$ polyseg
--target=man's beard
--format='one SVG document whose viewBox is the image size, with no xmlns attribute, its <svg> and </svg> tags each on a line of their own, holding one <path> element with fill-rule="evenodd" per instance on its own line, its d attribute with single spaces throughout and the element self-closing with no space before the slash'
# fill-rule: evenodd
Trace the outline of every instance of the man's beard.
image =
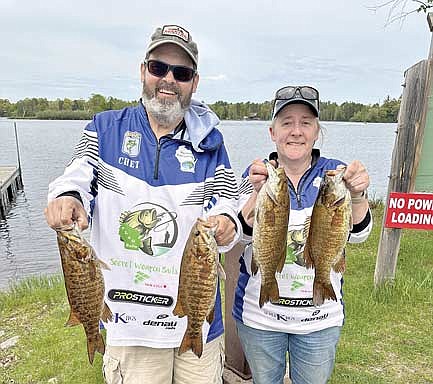
<svg viewBox="0 0 433 384">
<path fill-rule="evenodd" d="M 171 126 L 181 120 L 184 116 L 190 105 L 192 95 L 192 91 L 182 97 L 181 90 L 174 84 L 169 83 L 164 80 L 160 80 L 157 84 L 154 90 L 147 88 L 145 82 L 143 83 L 142 98 L 146 110 L 160 125 L 168 127 Z M 162 98 L 164 99 L 159 99 L 155 96 L 160 89 L 164 89 L 175 93 L 177 97 L 173 100 Z"/>
</svg>

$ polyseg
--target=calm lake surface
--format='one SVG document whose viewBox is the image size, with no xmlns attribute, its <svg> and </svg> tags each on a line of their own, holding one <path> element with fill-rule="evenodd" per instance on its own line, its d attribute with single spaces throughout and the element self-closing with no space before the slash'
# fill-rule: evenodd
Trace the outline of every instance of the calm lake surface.
<svg viewBox="0 0 433 384">
<path fill-rule="evenodd" d="M 55 233 L 47 227 L 43 213 L 46 202 L 47 189 L 49 182 L 62 173 L 65 166 L 69 161 L 86 121 L 59 121 L 17 120 L 17 127 L 24 187 L 24 191 L 20 192 L 5 220 L 0 220 L 0 288 L 5 288 L 12 282 L 31 275 L 44 275 L 61 271 Z M 356 158 L 364 163 L 368 169 L 371 176 L 370 197 L 384 198 L 387 191 L 393 145 L 394 145 L 396 124 L 375 124 L 332 122 L 324 122 L 325 132 L 318 144 L 323 156 L 337 158 L 349 163 Z M 238 178 L 252 159 L 266 157 L 274 148 L 268 134 L 269 121 L 223 121 L 220 126 L 224 136 L 233 168 Z M 17 165 L 17 160 L 13 121 L 0 118 L 0 166 Z"/>
</svg>

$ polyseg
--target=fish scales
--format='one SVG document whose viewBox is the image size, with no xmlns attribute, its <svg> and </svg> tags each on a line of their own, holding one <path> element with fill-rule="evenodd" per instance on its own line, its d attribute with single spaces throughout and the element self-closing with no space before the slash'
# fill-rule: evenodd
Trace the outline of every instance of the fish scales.
<svg viewBox="0 0 433 384">
<path fill-rule="evenodd" d="M 287 178 L 283 168 L 279 168 L 275 169 L 269 162 L 265 163 L 268 173 L 268 178 L 258 194 L 255 208 L 253 230 L 253 250 L 251 270 L 254 276 L 259 269 L 261 273 L 261 285 L 259 303 L 260 308 L 267 302 L 278 302 L 279 298 L 279 292 L 278 285 L 275 275 L 276 271 L 281 272 L 284 266 L 286 255 L 288 226 L 290 207 L 290 201 Z"/>
<path fill-rule="evenodd" d="M 57 231 L 57 237 L 68 300 L 71 310 L 69 318 L 66 325 L 71 326 L 82 324 L 87 338 L 87 346 L 89 362 L 93 364 L 95 350 L 103 354 L 105 351 L 105 345 L 102 336 L 99 331 L 99 320 L 109 321 L 113 315 L 104 301 L 105 286 L 101 268 L 110 268 L 97 258 L 93 249 L 83 237 L 75 224 L 74 227 L 68 230 L 61 230 Z"/>
<path fill-rule="evenodd" d="M 345 268 L 345 262 L 344 251 L 352 224 L 352 209 L 350 193 L 346 187 L 343 179 L 345 168 L 330 170 L 325 173 L 324 179 L 319 190 L 319 194 L 313 209 L 312 215 L 310 221 L 308 235 L 304 250 L 304 259 L 308 268 L 315 268 L 315 276 L 313 286 L 313 304 L 316 306 L 322 305 L 326 299 L 337 300 L 336 295 L 332 286 L 330 277 L 331 269 L 337 272 L 344 272 Z"/>
<path fill-rule="evenodd" d="M 199 218 L 192 228 L 184 250 L 181 265 L 178 294 L 176 305 L 172 313 L 180 317 L 187 316 L 187 327 L 183 339 L 179 348 L 179 355 L 191 349 L 200 358 L 203 350 L 202 328 L 205 318 L 210 324 L 213 320 L 214 314 L 214 307 L 218 281 L 217 277 L 218 261 L 219 256 L 216 241 L 214 237 L 215 229 L 215 225 L 207 222 Z"/>
</svg>

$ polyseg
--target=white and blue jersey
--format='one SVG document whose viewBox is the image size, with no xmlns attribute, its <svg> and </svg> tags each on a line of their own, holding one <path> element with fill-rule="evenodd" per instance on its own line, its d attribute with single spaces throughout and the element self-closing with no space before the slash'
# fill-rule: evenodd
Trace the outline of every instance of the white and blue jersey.
<svg viewBox="0 0 433 384">
<path fill-rule="evenodd" d="M 226 213 L 237 222 L 238 190 L 235 176 L 230 165 L 221 133 L 216 127 L 219 121 L 216 115 L 204 104 L 193 101 L 182 123 L 173 133 L 157 139 L 151 128 L 143 105 L 97 114 L 85 128 L 72 160 L 63 174 L 49 185 L 49 201 L 63 194 L 77 193 L 89 215 L 91 223 L 91 242 L 99 258 L 109 265 L 110 270 L 104 270 L 107 303 L 113 313 L 113 321 L 105 324 L 107 331 L 107 344 L 117 346 L 145 346 L 157 348 L 178 347 L 186 329 L 187 317 L 179 318 L 172 313 L 177 297 L 181 258 L 190 231 L 197 218 Z M 218 289 L 215 307 L 215 318 L 210 328 L 206 321 L 203 326 L 203 339 L 209 341 L 223 333 L 220 293 Z M 226 247 L 220 247 L 221 252 L 229 250 L 240 237 L 241 225 L 237 224 L 238 231 L 233 243 Z"/>
<path fill-rule="evenodd" d="M 234 304 L 232 313 L 235 319 L 253 328 L 265 330 L 299 334 L 304 334 L 335 326 L 342 326 L 344 318 L 344 308 L 342 286 L 343 282 L 342 274 L 331 271 L 331 281 L 338 301 L 326 300 L 324 304 L 318 307 L 313 306 L 313 291 L 314 269 L 306 269 L 303 257 L 303 251 L 306 239 L 304 230 L 306 221 L 311 215 L 319 190 L 320 184 L 326 170 L 335 169 L 339 165 L 344 163 L 338 160 L 321 157 L 318 149 L 313 149 L 311 166 L 301 178 L 296 190 L 289 179 L 289 190 L 291 202 L 287 242 L 287 253 L 284 267 L 281 273 L 276 273 L 279 289 L 280 298 L 278 304 L 267 303 L 259 308 L 259 300 L 261 281 L 260 272 L 253 277 L 251 271 L 252 247 L 251 228 L 249 234 L 244 224 L 244 235 L 243 239 L 246 244 L 245 250 L 240 258 L 240 274 L 235 294 Z M 361 223 L 354 226 L 349 238 L 349 242 L 363 242 L 368 236 L 372 227 L 371 215 L 369 211 L 366 217 Z M 254 189 L 248 179 L 248 168 L 243 175 L 243 180 L 239 189 L 240 197 L 240 211 Z"/>
</svg>

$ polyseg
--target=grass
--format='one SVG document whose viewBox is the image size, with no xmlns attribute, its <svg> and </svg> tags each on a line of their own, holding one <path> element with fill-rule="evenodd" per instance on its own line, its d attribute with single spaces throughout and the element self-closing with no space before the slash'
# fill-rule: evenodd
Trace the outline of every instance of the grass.
<svg viewBox="0 0 433 384">
<path fill-rule="evenodd" d="M 58 276 L 53 277 L 33 278 L 13 287 L 6 293 L 0 293 L 0 331 L 5 332 L 0 338 L 0 342 L 14 336 L 19 336 L 19 341 L 15 347 L 0 351 L 0 384 L 33 384 L 46 383 L 59 384 L 63 383 L 104 384 L 101 372 L 102 359 L 101 355 L 96 354 L 93 368 L 88 361 L 84 330 L 81 326 L 67 328 L 63 327 L 69 315 L 69 306 L 66 299 L 66 294 L 62 278 Z"/>
<path fill-rule="evenodd" d="M 347 252 L 347 269 L 344 278 L 346 320 L 338 348 L 335 368 L 330 383 L 365 383 L 384 384 L 401 383 L 422 384 L 433 383 L 433 256 L 433 232 L 409 230 L 403 231 L 397 265 L 395 281 L 384 285 L 378 289 L 373 288 L 373 279 L 378 243 L 381 231 L 382 217 L 380 209 L 376 209 L 374 230 L 369 239 L 363 244 L 349 245 Z"/>
<path fill-rule="evenodd" d="M 335 369 L 329 384 L 403 384 L 433 384 L 433 232 L 409 230 L 403 231 L 395 281 L 378 289 L 373 288 L 373 278 L 378 244 L 381 228 L 383 207 L 379 204 L 375 211 L 375 223 L 372 235 L 365 243 L 347 246 L 347 270 L 344 275 L 344 284 L 346 320 L 338 348 Z M 0 384 L 70 384 L 74 383 L 93 384 L 103 384 L 101 371 L 102 357 L 97 353 L 93 367 L 88 364 L 84 330 L 80 327 L 64 328 L 69 312 L 62 278 L 58 276 L 29 279 L 12 287 L 6 292 L 0 292 L 0 342 L 14 336 L 20 337 L 16 346 L 0 351 Z"/>
</svg>

